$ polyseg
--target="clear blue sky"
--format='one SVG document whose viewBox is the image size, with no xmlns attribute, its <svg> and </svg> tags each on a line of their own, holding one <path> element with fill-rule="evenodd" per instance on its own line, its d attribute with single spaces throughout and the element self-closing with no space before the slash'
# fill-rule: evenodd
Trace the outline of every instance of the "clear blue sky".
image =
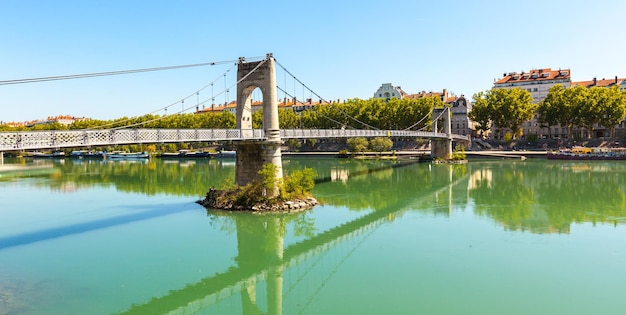
<svg viewBox="0 0 626 315">
<path fill-rule="evenodd" d="M 168 66 L 232 60 L 242 57 L 263 56 L 269 52 L 294 75 L 325 99 L 370 98 L 383 82 L 398 85 L 409 93 L 447 89 L 458 95 L 470 95 L 491 88 L 494 80 L 506 72 L 543 68 L 570 68 L 575 81 L 626 76 L 625 49 L 623 14 L 626 10 L 625 1 L 536 0 L 522 1 L 430 1 L 408 0 L 374 1 L 247 1 L 204 1 L 61 0 L 57 1 L 3 0 L 0 4 L 0 40 L 0 80 L 5 80 Z M 231 65 L 204 67 L 96 78 L 15 85 L 0 85 L 0 121 L 22 121 L 62 115 L 108 119 L 146 114 L 176 102 L 219 78 Z M 235 81 L 234 74 L 226 79 L 217 80 L 213 92 L 209 88 L 185 103 L 185 107 L 213 96 Z M 278 70 L 277 83 L 300 98 L 312 96 Z M 221 95 L 215 100 L 223 103 L 227 96 Z M 184 106 L 176 105 L 168 113 L 179 110 Z M 228 98 L 235 99 L 232 90 Z"/>
</svg>

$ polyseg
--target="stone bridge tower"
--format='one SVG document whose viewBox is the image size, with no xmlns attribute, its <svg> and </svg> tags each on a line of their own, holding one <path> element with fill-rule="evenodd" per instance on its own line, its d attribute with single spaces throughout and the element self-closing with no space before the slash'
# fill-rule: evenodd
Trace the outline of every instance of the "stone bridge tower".
<svg viewBox="0 0 626 315">
<path fill-rule="evenodd" d="M 261 90 L 263 97 L 263 129 L 267 140 L 261 141 L 245 141 L 235 144 L 237 152 L 235 182 L 239 185 L 245 185 L 255 180 L 260 180 L 262 176 L 258 174 L 265 164 L 275 164 L 277 171 L 276 178 L 283 179 L 282 165 L 281 142 L 279 124 L 277 95 L 275 73 L 275 62 L 271 54 L 267 54 L 264 60 L 253 62 L 246 62 L 244 58 L 239 59 L 237 75 L 237 97 L 236 120 L 237 126 L 243 133 L 252 132 L 252 106 L 251 94 L 257 87 Z"/>
<path fill-rule="evenodd" d="M 451 112 L 449 107 L 442 108 L 434 108 L 432 114 L 432 120 L 433 132 L 438 133 L 438 121 L 440 118 L 443 119 L 443 133 L 445 133 L 447 137 L 444 139 L 435 138 L 431 140 L 431 158 L 438 158 L 449 159 L 451 155 L 452 151 L 452 147 L 451 118 Z"/>
</svg>

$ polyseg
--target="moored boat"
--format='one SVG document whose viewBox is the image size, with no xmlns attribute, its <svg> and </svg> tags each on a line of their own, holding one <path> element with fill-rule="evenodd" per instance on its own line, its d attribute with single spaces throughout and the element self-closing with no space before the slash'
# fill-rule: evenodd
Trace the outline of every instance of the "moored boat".
<svg viewBox="0 0 626 315">
<path fill-rule="evenodd" d="M 597 148 L 575 147 L 575 148 L 556 151 L 547 152 L 547 159 L 558 160 L 626 160 L 626 149 L 622 148 Z"/>
<path fill-rule="evenodd" d="M 78 151 L 72 151 L 69 156 L 70 158 L 83 159 L 103 159 L 105 156 L 104 152 L 100 151 L 91 151 L 82 150 Z"/>
<path fill-rule="evenodd" d="M 172 152 L 164 152 L 159 155 L 159 157 L 164 158 L 210 158 L 211 156 L 209 152 L 198 151 L 184 150 L 178 150 L 180 151 L 174 153 Z"/>
<path fill-rule="evenodd" d="M 214 157 L 219 158 L 235 158 L 236 156 L 236 151 L 219 151 L 213 155 Z"/>
<path fill-rule="evenodd" d="M 55 152 L 50 152 L 46 153 L 42 152 L 34 152 L 30 154 L 30 157 L 37 158 L 65 158 L 65 153 L 62 151 L 53 151 Z"/>
<path fill-rule="evenodd" d="M 132 152 L 118 151 L 114 151 L 110 153 L 106 153 L 105 155 L 107 159 L 146 159 L 150 157 L 149 153 L 147 152 Z"/>
</svg>

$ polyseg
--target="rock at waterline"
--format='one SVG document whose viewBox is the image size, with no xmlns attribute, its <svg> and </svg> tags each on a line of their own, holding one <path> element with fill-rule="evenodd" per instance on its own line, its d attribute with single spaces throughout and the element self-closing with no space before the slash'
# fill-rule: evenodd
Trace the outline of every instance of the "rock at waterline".
<svg viewBox="0 0 626 315">
<path fill-rule="evenodd" d="M 264 203 L 259 203 L 252 205 L 239 205 L 234 203 L 232 196 L 238 192 L 235 190 L 224 191 L 211 188 L 207 193 L 205 199 L 198 200 L 197 203 L 208 209 L 215 209 L 233 211 L 276 212 L 290 212 L 307 210 L 319 204 L 319 203 L 314 197 L 308 197 L 303 199 L 299 199 L 280 201 L 276 201 Z"/>
</svg>

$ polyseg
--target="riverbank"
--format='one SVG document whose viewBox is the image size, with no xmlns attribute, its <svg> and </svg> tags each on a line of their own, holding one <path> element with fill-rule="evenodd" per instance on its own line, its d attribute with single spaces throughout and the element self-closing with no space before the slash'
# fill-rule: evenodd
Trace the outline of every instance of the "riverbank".
<svg viewBox="0 0 626 315">
<path fill-rule="evenodd" d="M 517 151 L 495 150 L 482 150 L 480 151 L 465 151 L 467 158 L 483 159 L 486 158 L 519 158 L 523 157 L 528 158 L 547 158 L 547 151 Z M 375 157 L 388 157 L 393 156 L 405 158 L 409 158 L 413 157 L 420 158 L 425 158 L 430 157 L 430 150 L 417 150 L 415 151 L 391 151 L 379 153 L 377 152 L 365 152 L 352 155 L 356 157 L 359 156 L 374 158 Z M 335 157 L 340 153 L 336 152 L 301 152 L 283 151 L 282 155 L 287 157 L 292 156 L 299 156 L 303 157 L 310 156 L 322 156 Z"/>
<path fill-rule="evenodd" d="M 547 151 L 512 151 L 490 150 L 486 150 L 482 151 L 466 151 L 465 154 L 468 159 L 483 159 L 488 158 L 493 159 L 514 158 L 512 159 L 533 158 L 547 158 Z"/>
</svg>

